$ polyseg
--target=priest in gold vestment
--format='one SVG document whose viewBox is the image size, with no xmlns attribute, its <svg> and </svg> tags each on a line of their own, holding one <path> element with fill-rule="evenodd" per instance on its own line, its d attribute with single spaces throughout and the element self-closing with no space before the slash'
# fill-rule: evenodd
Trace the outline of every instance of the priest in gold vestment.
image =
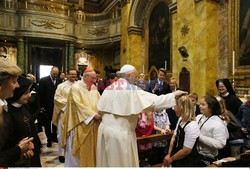
<svg viewBox="0 0 250 169">
<path fill-rule="evenodd" d="M 96 163 L 96 147 L 97 133 L 99 122 L 101 119 L 97 109 L 97 104 L 100 97 L 99 92 L 93 84 L 96 80 L 96 74 L 92 68 L 87 68 L 83 75 L 83 80 L 80 80 L 73 84 L 69 93 L 67 105 L 65 113 L 63 135 L 62 140 L 62 144 L 66 150 L 65 159 L 65 167 L 95 167 Z"/>
<path fill-rule="evenodd" d="M 75 83 L 75 80 L 77 76 L 77 72 L 76 69 L 70 69 L 68 72 L 68 80 L 58 85 L 58 86 L 55 93 L 54 100 L 54 108 L 53 113 L 52 122 L 56 127 L 57 125 L 57 134 L 59 153 L 59 160 L 60 162 L 64 162 L 64 150 L 62 149 L 62 145 L 61 138 L 63 125 L 64 113 L 66 107 L 68 95 L 72 85 Z"/>
</svg>

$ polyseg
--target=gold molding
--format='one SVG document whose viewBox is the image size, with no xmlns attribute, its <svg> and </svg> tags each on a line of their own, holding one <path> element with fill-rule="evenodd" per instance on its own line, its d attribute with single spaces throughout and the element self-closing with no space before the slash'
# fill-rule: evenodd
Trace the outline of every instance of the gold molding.
<svg viewBox="0 0 250 169">
<path fill-rule="evenodd" d="M 92 35 L 99 36 L 103 35 L 108 33 L 108 29 L 104 27 L 97 27 L 99 28 L 89 29 L 88 28 L 88 33 Z"/>
<path fill-rule="evenodd" d="M 238 74 L 246 74 L 246 75 L 250 73 L 250 65 L 239 65 L 239 58 L 240 48 L 239 43 L 240 29 L 239 25 L 240 19 L 240 0 L 231 0 L 231 3 L 229 9 L 229 15 L 231 14 L 230 18 L 231 23 L 229 28 L 231 32 L 230 31 L 229 39 L 231 39 L 231 43 L 229 47 L 229 51 L 228 56 L 232 56 L 233 51 L 235 51 L 235 68 L 236 68 L 235 72 L 236 76 Z M 230 57 L 229 59 L 231 62 L 231 66 L 232 64 L 232 57 Z M 230 8 L 231 6 L 231 10 Z"/>
<path fill-rule="evenodd" d="M 54 20 L 42 19 L 29 19 L 29 27 L 31 24 L 38 27 L 43 27 L 45 29 L 65 29 L 66 32 L 67 28 L 67 24 L 63 24 L 55 21 Z"/>
</svg>

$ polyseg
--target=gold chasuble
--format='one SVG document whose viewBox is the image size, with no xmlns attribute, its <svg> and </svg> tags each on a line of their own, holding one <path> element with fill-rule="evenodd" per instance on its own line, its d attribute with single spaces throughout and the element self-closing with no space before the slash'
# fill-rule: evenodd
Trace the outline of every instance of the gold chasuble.
<svg viewBox="0 0 250 169">
<path fill-rule="evenodd" d="M 91 86 L 91 90 L 87 90 L 85 83 L 81 80 L 73 84 L 71 89 L 69 93 L 67 105 L 65 112 L 64 125 L 62 140 L 62 144 L 65 149 L 66 147 L 66 140 L 69 135 L 71 130 L 74 129 L 74 133 L 72 147 L 72 154 L 79 159 L 80 163 L 80 167 L 96 167 L 96 150 L 97 134 L 99 122 L 93 119 L 94 115 L 98 112 L 97 108 L 97 104 L 100 96 L 98 91 L 94 85 Z M 90 118 L 92 120 L 89 122 Z"/>
<path fill-rule="evenodd" d="M 62 82 L 64 83 L 59 84 L 56 90 L 54 98 L 54 108 L 53 112 L 52 123 L 56 126 L 58 126 L 58 118 L 61 113 L 61 118 L 63 122 L 64 115 L 64 111 L 62 110 L 66 107 L 68 95 L 72 85 L 73 85 L 73 82 L 71 82 L 67 80 L 68 81 Z M 62 128 L 64 127 L 62 122 Z"/>
</svg>

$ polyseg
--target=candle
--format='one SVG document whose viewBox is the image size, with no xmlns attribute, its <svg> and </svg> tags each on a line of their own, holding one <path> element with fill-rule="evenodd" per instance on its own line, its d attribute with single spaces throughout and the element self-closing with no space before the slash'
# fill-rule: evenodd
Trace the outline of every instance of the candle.
<svg viewBox="0 0 250 169">
<path fill-rule="evenodd" d="M 234 76 L 235 72 L 235 51 L 233 51 L 232 58 L 232 73 Z"/>
<path fill-rule="evenodd" d="M 165 70 L 167 70 L 167 61 L 165 59 Z"/>
<path fill-rule="evenodd" d="M 144 65 L 143 63 L 142 69 L 142 73 L 144 73 Z"/>
</svg>

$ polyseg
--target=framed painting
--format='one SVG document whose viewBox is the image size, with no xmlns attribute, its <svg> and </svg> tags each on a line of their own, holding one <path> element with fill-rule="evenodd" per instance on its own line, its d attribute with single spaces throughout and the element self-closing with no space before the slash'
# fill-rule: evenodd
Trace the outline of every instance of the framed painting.
<svg viewBox="0 0 250 169">
<path fill-rule="evenodd" d="M 231 13 L 231 37 L 232 43 L 231 48 L 231 52 L 235 51 L 236 55 L 235 57 L 235 61 L 233 61 L 232 60 L 232 64 L 235 62 L 236 74 L 249 74 L 250 72 L 250 0 L 232 0 L 231 3 L 231 9 L 235 9 L 230 11 Z"/>
<path fill-rule="evenodd" d="M 148 26 L 149 28 L 149 55 L 148 53 L 149 59 L 149 67 L 154 66 L 158 69 L 160 68 L 164 68 L 168 71 L 171 70 L 170 65 L 171 67 L 170 60 L 170 21 L 169 10 L 167 5 L 163 2 L 159 2 L 154 8 L 151 13 Z"/>
</svg>

